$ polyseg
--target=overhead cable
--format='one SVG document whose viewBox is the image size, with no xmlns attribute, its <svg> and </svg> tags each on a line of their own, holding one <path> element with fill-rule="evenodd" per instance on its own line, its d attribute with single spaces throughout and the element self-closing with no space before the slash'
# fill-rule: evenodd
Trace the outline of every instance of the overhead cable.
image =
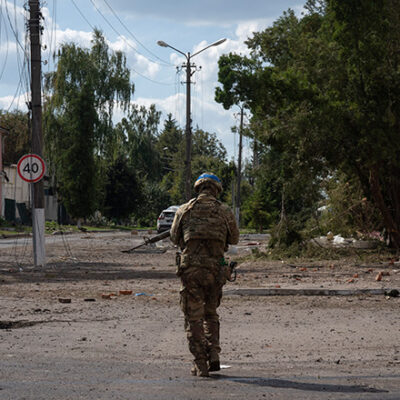
<svg viewBox="0 0 400 400">
<path fill-rule="evenodd" d="M 121 38 L 133 51 L 144 57 L 149 61 L 154 62 L 152 63 L 157 63 L 159 62 L 155 61 L 149 59 L 136 48 L 130 44 L 120 32 L 116 30 L 112 23 L 108 20 L 97 6 L 94 1 L 95 0 L 90 0 L 90 1 L 96 10 L 99 14 L 114 32 L 117 36 Z"/>
<path fill-rule="evenodd" d="M 152 55 L 163 63 L 169 66 L 173 66 L 174 65 L 162 59 L 150 50 L 142 43 L 139 40 L 131 31 L 126 25 L 120 18 L 109 4 L 107 0 L 103 0 L 104 2 L 110 10 L 120 23 L 132 37 L 135 41 L 139 44 L 147 51 Z"/>
<path fill-rule="evenodd" d="M 2 79 L 6 66 L 8 59 L 9 44 L 8 39 L 9 41 L 8 35 L 8 31 L 7 31 L 5 22 L 6 22 L 3 15 L 3 11 L 4 10 L 0 9 L 0 45 L 1 43 L 1 29 L 3 26 L 3 19 L 4 21 L 4 30 L 6 37 L 6 53 L 4 59 L 3 65 L 0 74 L 0 80 Z"/>
<path fill-rule="evenodd" d="M 136 52 L 140 54 L 147 59 L 148 58 L 144 56 L 139 52 L 114 28 L 104 16 L 92 0 L 90 0 L 93 5 L 97 11 L 103 18 L 115 33 L 125 41 L 129 47 L 130 47 Z M 160 85 L 170 86 L 174 84 L 172 83 L 160 82 L 152 79 L 134 69 L 135 68 L 129 67 L 133 72 L 150 82 Z M 83 18 L 88 24 L 92 29 L 94 32 L 95 28 L 91 23 L 90 23 L 76 4 L 74 0 L 71 0 L 75 7 Z"/>
</svg>

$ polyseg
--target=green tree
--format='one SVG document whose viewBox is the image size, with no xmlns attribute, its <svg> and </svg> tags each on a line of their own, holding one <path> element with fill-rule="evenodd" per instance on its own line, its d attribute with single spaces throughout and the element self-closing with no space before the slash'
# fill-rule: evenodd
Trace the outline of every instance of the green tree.
<svg viewBox="0 0 400 400">
<path fill-rule="evenodd" d="M 19 110 L 8 112 L 0 109 L 0 126 L 8 130 L 8 134 L 3 137 L 4 144 L 3 155 L 3 164 L 7 165 L 16 164 L 21 156 L 30 152 L 31 146 L 31 137 L 28 124 L 28 114 Z"/>
<path fill-rule="evenodd" d="M 319 157 L 313 158 L 313 151 L 303 159 L 299 159 L 297 143 L 291 139 L 293 135 L 292 114 L 298 102 L 303 98 L 305 91 L 296 74 L 292 73 L 289 67 L 292 61 L 291 42 L 297 41 L 299 33 L 298 20 L 292 11 L 288 11 L 269 28 L 261 33 L 255 33 L 253 38 L 247 42 L 252 51 L 252 58 L 234 55 L 222 56 L 219 62 L 219 78 L 224 88 L 216 91 L 216 98 L 226 108 L 240 101 L 250 108 L 252 115 L 250 131 L 254 141 L 262 145 L 257 151 L 262 161 L 256 176 L 254 193 L 244 205 L 246 222 L 253 224 L 287 223 L 292 226 L 299 226 L 294 221 L 304 221 L 307 217 L 306 210 L 310 212 L 315 201 L 319 199 L 318 176 L 307 169 L 304 160 L 316 168 L 319 161 L 321 177 L 324 173 Z M 256 214 L 258 223 L 253 220 Z M 286 235 L 286 237 L 293 237 L 296 235 Z M 281 218 L 277 219 L 280 211 Z M 303 197 L 307 193 L 307 200 Z M 276 231 L 283 232 L 285 229 Z"/>
<path fill-rule="evenodd" d="M 255 92 L 256 87 L 254 87 L 255 82 L 253 78 L 253 74 L 257 69 L 259 63 L 255 60 L 230 53 L 231 54 L 221 56 L 218 62 L 219 69 L 218 76 L 218 80 L 222 85 L 222 87 L 217 87 L 215 91 L 215 100 L 223 105 L 224 108 L 228 110 L 234 105 L 238 106 L 252 100 L 251 94 Z"/>
<path fill-rule="evenodd" d="M 111 219 L 115 219 L 119 221 L 126 219 L 132 214 L 137 212 L 144 199 L 143 189 L 143 183 L 139 178 L 137 172 L 128 163 L 126 159 L 120 157 L 112 164 L 108 166 L 107 170 L 105 190 L 105 194 L 104 215 Z"/>
<path fill-rule="evenodd" d="M 118 106 L 125 110 L 129 107 L 133 86 L 130 82 L 130 74 L 125 57 L 121 52 L 114 52 L 110 50 L 100 31 L 94 31 L 91 49 L 84 49 L 72 43 L 62 45 L 58 54 L 56 71 L 47 75 L 45 83 L 46 96 L 44 120 L 46 155 L 68 212 L 74 217 L 82 218 L 90 215 L 96 207 L 101 206 L 104 193 L 100 178 L 105 172 L 107 162 L 112 162 L 122 152 L 117 148 L 121 143 L 121 137 L 114 137 L 112 118 L 114 106 Z"/>
<path fill-rule="evenodd" d="M 130 165 L 139 173 L 147 179 L 151 181 L 158 181 L 161 175 L 160 160 L 160 156 L 157 150 L 156 145 L 158 133 L 158 129 L 161 113 L 155 109 L 155 105 L 151 105 L 148 109 L 144 106 L 133 105 L 127 117 L 122 119 L 116 126 L 116 131 L 122 136 L 126 138 L 125 146 Z"/>
<path fill-rule="evenodd" d="M 339 48 L 338 59 L 343 66 L 346 83 L 339 92 L 338 100 L 340 101 L 337 114 L 341 117 L 338 133 L 335 138 L 344 141 L 347 154 L 352 156 L 341 160 L 343 166 L 360 179 L 366 197 L 372 200 L 380 211 L 391 244 L 398 249 L 400 248 L 400 144 L 398 137 L 400 126 L 400 104 L 398 100 L 400 93 L 400 77 L 399 73 L 400 57 L 400 3 L 392 0 L 380 0 L 372 3 L 364 0 L 348 2 L 331 1 L 328 9 L 334 22 L 333 28 L 335 41 Z"/>
<path fill-rule="evenodd" d="M 221 199 L 225 200 L 230 190 L 230 186 L 234 169 L 233 164 L 228 164 L 226 159 L 227 155 L 226 150 L 221 142 L 217 138 L 215 133 L 210 133 L 197 128 L 193 131 L 192 138 L 192 180 L 193 184 L 200 174 L 206 171 L 212 172 L 219 176 L 223 183 L 224 192 Z M 169 191 L 173 204 L 181 204 L 185 201 L 184 196 L 184 176 L 185 144 L 183 139 L 178 147 L 178 151 L 174 154 L 171 162 L 172 170 L 165 175 L 163 179 L 163 186 Z"/>
<path fill-rule="evenodd" d="M 256 70 L 247 69 L 251 76 L 252 84 L 244 88 L 244 98 L 264 130 L 258 138 L 266 145 L 266 152 L 273 150 L 280 155 L 283 168 L 280 180 L 286 184 L 282 187 L 285 200 L 296 195 L 296 185 L 303 188 L 303 193 L 299 193 L 299 201 L 309 195 L 323 177 L 338 171 L 359 179 L 364 196 L 373 201 L 380 212 L 391 242 L 395 247 L 400 248 L 400 167 L 399 163 L 400 145 L 397 139 L 400 107 L 396 100 L 399 96 L 400 84 L 398 69 L 400 58 L 399 44 L 400 30 L 398 22 L 400 18 L 400 5 L 392 0 L 381 0 L 376 2 L 331 0 L 327 1 L 307 1 L 307 12 L 301 19 L 289 10 L 269 28 L 262 32 L 257 32 L 247 43 L 257 66 Z M 239 60 L 230 67 L 239 69 L 247 60 Z"/>
<path fill-rule="evenodd" d="M 141 226 L 151 227 L 156 225 L 157 218 L 162 210 L 166 208 L 171 205 L 170 201 L 170 197 L 167 191 L 157 182 L 145 181 L 143 191 L 143 198 L 146 200 L 141 203 L 140 208 L 134 214 L 135 220 L 138 225 Z"/>
<path fill-rule="evenodd" d="M 165 120 L 163 129 L 160 133 L 157 139 L 156 146 L 157 151 L 160 155 L 161 161 L 162 175 L 166 175 L 169 171 L 173 171 L 173 161 L 174 157 L 178 152 L 180 148 L 181 144 L 183 140 L 183 134 L 182 130 L 178 126 L 176 120 L 172 118 L 172 114 L 168 114 L 167 119 Z"/>
<path fill-rule="evenodd" d="M 98 204 L 96 200 L 96 166 L 93 152 L 94 144 L 94 128 L 96 120 L 96 112 L 93 106 L 93 93 L 85 85 L 79 90 L 69 94 L 73 95 L 66 105 L 62 117 L 58 120 L 60 129 L 58 133 L 58 143 L 63 150 L 57 158 L 59 164 L 57 169 L 58 189 L 59 194 L 62 201 L 71 216 L 80 219 L 90 215 L 95 211 Z"/>
</svg>

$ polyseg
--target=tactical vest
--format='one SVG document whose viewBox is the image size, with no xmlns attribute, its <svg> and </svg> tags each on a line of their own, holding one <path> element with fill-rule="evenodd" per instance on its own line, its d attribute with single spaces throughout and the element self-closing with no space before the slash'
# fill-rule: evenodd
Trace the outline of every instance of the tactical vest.
<svg viewBox="0 0 400 400">
<path fill-rule="evenodd" d="M 189 215 L 182 227 L 183 228 L 184 242 L 186 243 L 190 240 L 205 240 L 218 241 L 225 244 L 228 230 L 226 219 L 224 215 L 224 211 L 221 206 L 220 202 L 216 201 L 208 201 L 204 202 L 196 201 L 191 206 L 187 212 Z"/>
</svg>

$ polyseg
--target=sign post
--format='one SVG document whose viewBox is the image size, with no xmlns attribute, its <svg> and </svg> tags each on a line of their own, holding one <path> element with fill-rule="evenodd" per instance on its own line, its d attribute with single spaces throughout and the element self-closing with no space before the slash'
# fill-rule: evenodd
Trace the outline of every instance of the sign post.
<svg viewBox="0 0 400 400">
<path fill-rule="evenodd" d="M 34 184 L 42 180 L 45 173 L 45 164 L 42 158 L 36 154 L 28 154 L 21 157 L 17 165 L 17 172 L 21 179 L 31 184 L 32 190 L 32 222 L 33 244 L 34 262 L 35 266 L 44 266 L 46 261 L 45 250 L 45 233 L 44 235 L 45 217 L 44 208 L 39 208 L 35 207 Z"/>
</svg>

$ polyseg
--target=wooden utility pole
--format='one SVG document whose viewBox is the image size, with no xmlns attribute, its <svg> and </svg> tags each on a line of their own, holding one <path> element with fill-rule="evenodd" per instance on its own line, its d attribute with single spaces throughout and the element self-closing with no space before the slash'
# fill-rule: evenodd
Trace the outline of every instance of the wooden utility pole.
<svg viewBox="0 0 400 400">
<path fill-rule="evenodd" d="M 239 138 L 239 147 L 238 162 L 237 183 L 237 189 L 236 204 L 235 215 L 238 226 L 240 226 L 240 212 L 241 198 L 240 194 L 241 182 L 241 175 L 242 153 L 242 145 L 243 129 L 244 109 L 245 108 L 241 107 L 240 119 Z"/>
<path fill-rule="evenodd" d="M 187 62 L 183 66 L 186 70 L 186 119 L 185 138 L 186 148 L 185 153 L 186 157 L 185 162 L 185 200 L 188 201 L 191 199 L 191 166 L 192 144 L 191 116 L 191 83 L 192 69 L 197 67 L 191 63 L 190 52 L 187 55 Z"/>
<path fill-rule="evenodd" d="M 41 36 L 42 30 L 41 23 L 42 13 L 41 15 L 39 0 L 29 0 L 29 8 L 30 14 L 29 25 L 30 37 L 31 59 L 31 95 L 32 135 L 32 153 L 36 154 L 42 157 L 43 140 L 42 139 L 42 114 L 41 91 Z M 32 195 L 33 199 L 32 210 L 32 222 L 33 242 L 34 262 L 35 266 L 45 266 L 45 239 L 44 235 L 45 217 L 44 192 L 43 180 L 32 184 Z"/>
</svg>

